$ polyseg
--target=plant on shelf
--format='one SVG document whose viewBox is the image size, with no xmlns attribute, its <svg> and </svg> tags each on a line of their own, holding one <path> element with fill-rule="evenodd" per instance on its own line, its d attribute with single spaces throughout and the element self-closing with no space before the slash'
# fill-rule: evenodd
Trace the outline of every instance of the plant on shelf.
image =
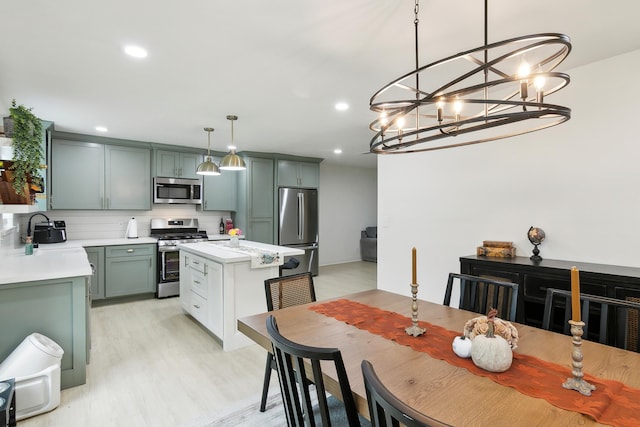
<svg viewBox="0 0 640 427">
<path fill-rule="evenodd" d="M 14 98 L 10 110 L 10 116 L 13 121 L 13 130 L 12 143 L 14 156 L 13 163 L 9 168 L 13 173 L 13 179 L 12 186 L 17 194 L 21 196 L 29 196 L 29 192 L 24 190 L 28 182 L 36 192 L 41 189 L 42 183 L 42 179 L 39 172 L 44 157 L 41 143 L 42 139 L 42 125 L 40 119 L 32 113 L 31 108 L 27 108 L 22 105 L 17 105 Z"/>
</svg>

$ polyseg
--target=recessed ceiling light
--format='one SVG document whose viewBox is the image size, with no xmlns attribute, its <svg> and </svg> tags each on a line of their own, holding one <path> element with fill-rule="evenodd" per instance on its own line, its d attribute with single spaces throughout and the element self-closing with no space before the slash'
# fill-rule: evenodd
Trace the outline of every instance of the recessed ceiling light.
<svg viewBox="0 0 640 427">
<path fill-rule="evenodd" d="M 109 130 L 106 127 L 102 126 L 96 126 L 95 129 L 96 131 L 101 132 L 106 132 Z"/>
<path fill-rule="evenodd" d="M 143 58 L 147 57 L 148 53 L 147 52 L 144 48 L 137 46 L 131 45 L 127 45 L 129 46 L 125 46 L 124 50 L 126 54 L 132 57 L 139 58 Z"/>
<path fill-rule="evenodd" d="M 332 151 L 336 154 L 340 154 L 342 153 L 342 149 L 337 148 Z"/>
<path fill-rule="evenodd" d="M 345 102 L 339 102 L 335 104 L 335 106 L 336 110 L 340 111 L 344 111 L 349 109 L 349 105 Z"/>
</svg>

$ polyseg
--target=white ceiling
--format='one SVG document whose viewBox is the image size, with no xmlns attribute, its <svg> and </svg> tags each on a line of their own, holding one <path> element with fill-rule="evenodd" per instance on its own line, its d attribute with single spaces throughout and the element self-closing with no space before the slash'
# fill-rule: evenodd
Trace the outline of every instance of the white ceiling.
<svg viewBox="0 0 640 427">
<path fill-rule="evenodd" d="M 375 154 L 366 154 L 372 134 L 367 127 L 374 117 L 369 108 L 369 97 L 386 83 L 414 69 L 413 18 L 414 0 L 323 0 L 221 1 L 217 0 L 151 1 L 32 0 L 3 2 L 0 14 L 0 114 L 7 115 L 11 100 L 32 108 L 37 116 L 54 122 L 57 130 L 96 135 L 95 125 L 108 126 L 110 137 L 207 148 L 206 126 L 214 127 L 212 148 L 224 152 L 231 139 L 229 113 L 240 117 L 234 127 L 237 150 L 280 152 L 325 158 L 329 162 L 375 167 Z M 568 59 L 559 67 L 561 71 L 640 48 L 640 2 L 634 0 L 606 2 L 599 0 L 492 0 L 489 4 L 489 42 L 541 32 L 560 32 L 570 35 L 574 47 Z M 420 5 L 420 65 L 483 44 L 483 4 L 480 0 L 423 0 Z M 149 52 L 147 59 L 137 60 L 123 55 L 124 44 L 143 45 Z M 347 101 L 352 108 L 342 113 L 333 109 L 336 102 Z M 594 95 L 602 100 L 604 87 L 594 87 Z M 333 155 L 333 148 L 342 148 L 343 155 Z"/>
</svg>

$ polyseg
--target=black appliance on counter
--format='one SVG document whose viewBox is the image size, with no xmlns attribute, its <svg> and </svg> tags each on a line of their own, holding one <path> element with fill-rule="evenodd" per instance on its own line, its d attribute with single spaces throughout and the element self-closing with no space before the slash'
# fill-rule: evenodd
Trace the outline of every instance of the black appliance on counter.
<svg viewBox="0 0 640 427">
<path fill-rule="evenodd" d="M 157 238 L 158 252 L 157 262 L 158 268 L 158 281 L 156 295 L 157 298 L 162 298 L 179 295 L 179 273 L 180 267 L 179 250 L 178 245 L 184 243 L 194 243 L 208 241 L 208 237 L 205 230 L 198 230 L 198 219 L 182 218 L 173 218 L 171 219 L 151 219 L 151 227 L 150 236 Z"/>
<path fill-rule="evenodd" d="M 67 241 L 66 234 L 66 225 L 64 220 L 51 221 L 45 214 L 39 212 L 33 214 L 29 219 L 27 229 L 27 236 L 33 236 L 33 243 L 42 244 L 59 243 Z M 38 215 L 43 216 L 46 220 L 36 224 L 33 233 L 32 232 L 31 224 L 33 217 Z"/>
</svg>

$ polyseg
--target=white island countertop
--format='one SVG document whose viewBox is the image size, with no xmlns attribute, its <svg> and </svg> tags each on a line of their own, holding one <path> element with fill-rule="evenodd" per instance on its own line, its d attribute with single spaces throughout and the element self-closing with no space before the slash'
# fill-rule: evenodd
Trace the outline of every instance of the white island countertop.
<svg viewBox="0 0 640 427">
<path fill-rule="evenodd" d="M 211 241 L 207 242 L 193 243 L 188 243 L 179 245 L 179 249 L 195 253 L 204 257 L 223 264 L 242 262 L 251 260 L 251 252 L 262 252 L 272 254 L 277 253 L 282 259 L 286 256 L 303 255 L 304 251 L 296 248 L 273 245 L 257 242 L 244 240 L 240 240 L 239 248 L 230 247 L 228 241 L 216 242 Z"/>
</svg>

